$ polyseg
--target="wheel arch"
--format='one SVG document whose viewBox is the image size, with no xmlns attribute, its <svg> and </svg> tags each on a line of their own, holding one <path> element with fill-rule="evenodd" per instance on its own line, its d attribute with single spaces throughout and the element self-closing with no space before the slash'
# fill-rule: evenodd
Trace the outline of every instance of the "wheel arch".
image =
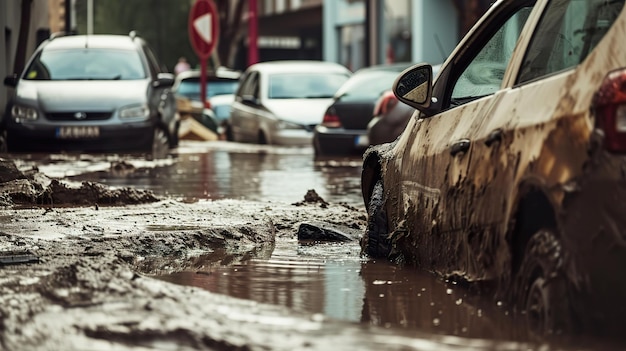
<svg viewBox="0 0 626 351">
<path fill-rule="evenodd" d="M 507 240 L 511 249 L 511 270 L 512 278 L 518 271 L 522 261 L 527 244 L 532 236 L 541 229 L 551 229 L 557 237 L 560 237 L 555 201 L 544 187 L 537 182 L 530 181 L 521 185 L 519 189 L 515 207 L 512 211 L 513 215 L 510 222 L 510 230 L 508 231 Z"/>
</svg>

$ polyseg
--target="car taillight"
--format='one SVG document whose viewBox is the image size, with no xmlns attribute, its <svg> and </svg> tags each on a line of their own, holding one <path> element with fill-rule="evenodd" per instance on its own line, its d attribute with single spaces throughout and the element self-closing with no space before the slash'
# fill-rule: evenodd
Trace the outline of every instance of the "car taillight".
<svg viewBox="0 0 626 351">
<path fill-rule="evenodd" d="M 381 116 L 385 114 L 390 110 L 399 102 L 392 91 L 386 91 L 377 102 L 376 106 L 374 107 L 373 116 Z"/>
<path fill-rule="evenodd" d="M 335 108 L 330 107 L 326 111 L 322 121 L 321 125 L 330 128 L 338 128 L 342 127 L 342 125 L 334 109 Z"/>
<path fill-rule="evenodd" d="M 207 99 L 206 98 L 204 105 L 205 108 L 210 109 L 212 108 L 212 106 L 209 100 Z"/>
<path fill-rule="evenodd" d="M 593 108 L 596 114 L 597 126 L 603 130 L 605 135 L 605 146 L 608 151 L 615 152 L 626 152 L 626 69 L 621 69 L 609 73 L 605 78 L 600 88 L 596 93 L 593 100 Z"/>
</svg>

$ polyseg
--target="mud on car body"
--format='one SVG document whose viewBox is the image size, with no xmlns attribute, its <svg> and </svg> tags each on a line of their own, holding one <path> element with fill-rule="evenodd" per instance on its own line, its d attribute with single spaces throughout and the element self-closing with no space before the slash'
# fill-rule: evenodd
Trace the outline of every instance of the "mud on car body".
<svg viewBox="0 0 626 351">
<path fill-rule="evenodd" d="M 374 257 L 385 257 L 421 267 L 445 277 L 459 277 L 468 282 L 496 282 L 495 297 L 509 302 L 533 326 L 547 333 L 582 330 L 611 334 L 623 333 L 624 304 L 620 302 L 626 294 L 626 280 L 622 279 L 626 263 L 626 158 L 626 93 L 626 46 L 621 44 L 626 34 L 625 1 L 583 0 L 526 0 L 522 1 L 497 1 L 458 45 L 442 67 L 433 85 L 431 65 L 421 63 L 404 71 L 395 81 L 393 90 L 399 100 L 418 109 L 397 141 L 368 149 L 363 159 L 362 190 L 369 217 L 368 229 L 362 241 L 363 252 Z"/>
</svg>

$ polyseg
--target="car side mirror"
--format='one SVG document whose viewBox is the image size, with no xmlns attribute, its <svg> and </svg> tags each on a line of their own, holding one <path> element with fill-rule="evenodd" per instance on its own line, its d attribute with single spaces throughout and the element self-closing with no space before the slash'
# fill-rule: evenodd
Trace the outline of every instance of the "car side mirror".
<svg viewBox="0 0 626 351">
<path fill-rule="evenodd" d="M 393 91 L 396 97 L 402 102 L 423 112 L 430 107 L 432 95 L 432 65 L 422 63 L 411 67 L 403 71 L 396 79 L 393 85 Z"/>
<path fill-rule="evenodd" d="M 17 86 L 18 78 L 16 74 L 15 74 L 5 77 L 4 81 L 4 85 L 10 87 L 15 87 Z"/>
<path fill-rule="evenodd" d="M 159 73 L 157 76 L 157 81 L 156 79 L 153 83 L 154 88 L 163 88 L 172 87 L 174 83 L 175 79 L 174 75 L 170 73 Z"/>
</svg>

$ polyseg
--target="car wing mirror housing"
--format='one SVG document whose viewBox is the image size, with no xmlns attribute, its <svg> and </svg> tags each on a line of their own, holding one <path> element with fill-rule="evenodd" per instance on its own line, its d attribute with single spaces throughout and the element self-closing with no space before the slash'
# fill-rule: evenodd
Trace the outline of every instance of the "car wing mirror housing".
<svg viewBox="0 0 626 351">
<path fill-rule="evenodd" d="M 423 112 L 427 111 L 430 106 L 432 97 L 432 66 L 428 64 L 422 63 L 413 66 L 403 71 L 396 79 L 393 85 L 393 91 L 398 100 Z"/>
<path fill-rule="evenodd" d="M 18 78 L 16 74 L 14 74 L 12 75 L 6 76 L 4 80 L 4 85 L 10 87 L 15 87 L 17 86 Z"/>
<path fill-rule="evenodd" d="M 171 87 L 174 85 L 175 77 L 173 74 L 169 73 L 159 73 L 157 76 L 157 80 L 153 82 L 153 86 L 156 87 L 166 88 L 167 87 Z"/>
</svg>

